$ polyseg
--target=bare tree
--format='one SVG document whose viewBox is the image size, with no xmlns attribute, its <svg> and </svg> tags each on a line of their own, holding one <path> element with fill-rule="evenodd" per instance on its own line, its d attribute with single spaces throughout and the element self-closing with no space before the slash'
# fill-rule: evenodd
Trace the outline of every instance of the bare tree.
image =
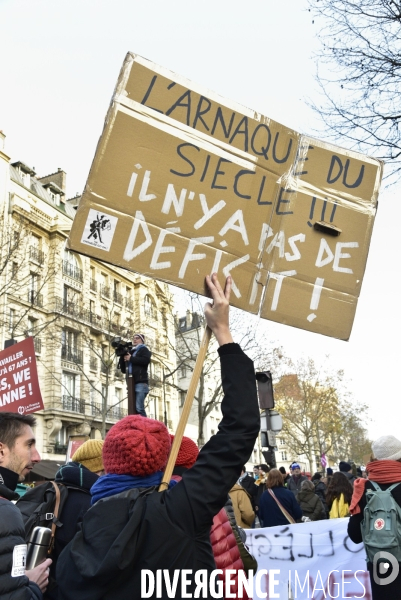
<svg viewBox="0 0 401 600">
<path fill-rule="evenodd" d="M 200 296 L 192 293 L 187 293 L 187 311 L 185 316 L 177 320 L 175 349 L 177 366 L 177 370 L 185 369 L 192 374 L 199 349 L 204 328 L 203 301 Z M 220 360 L 212 337 L 201 371 L 198 387 L 194 399 L 194 410 L 197 416 L 193 415 L 198 427 L 198 445 L 202 446 L 205 442 L 205 420 L 222 401 L 222 388 L 220 372 Z M 274 348 L 267 343 L 258 327 L 258 318 L 237 309 L 232 308 L 230 312 L 230 327 L 235 341 L 239 343 L 241 347 L 254 361 L 259 368 L 267 364 L 271 365 Z M 179 378 L 179 385 L 184 385 L 183 380 Z"/>
<path fill-rule="evenodd" d="M 96 423 L 104 440 L 107 430 L 107 421 L 123 418 L 127 411 L 120 406 L 127 396 L 124 376 L 117 368 L 115 349 L 111 344 L 115 336 L 121 337 L 125 340 L 129 340 L 132 334 L 128 323 L 121 324 L 119 320 L 120 312 L 112 298 L 103 308 L 103 313 L 99 315 L 84 307 L 79 299 L 80 294 L 61 303 L 56 301 L 56 308 L 59 315 L 57 323 L 57 333 L 48 334 L 47 346 L 54 355 L 61 355 L 62 359 L 74 364 L 77 372 L 81 377 L 80 398 L 73 396 L 56 373 L 49 370 L 45 357 L 40 357 L 39 361 L 45 368 L 47 372 L 61 387 L 63 408 L 82 414 L 82 420 L 92 425 Z M 110 390 L 115 381 L 123 382 L 121 398 L 112 398 Z M 75 329 L 71 329 L 72 322 L 72 318 Z"/>
<path fill-rule="evenodd" d="M 366 446 L 369 442 L 366 436 L 366 430 L 363 423 L 366 418 L 367 406 L 355 404 L 347 389 L 343 371 L 319 368 L 312 359 L 303 359 L 294 364 L 290 359 L 283 359 L 282 375 L 274 386 L 277 407 L 283 418 L 283 429 L 288 447 L 294 458 L 301 455 L 306 456 L 311 468 L 315 462 L 318 466 L 320 457 L 324 452 L 334 462 L 341 460 L 351 460 L 362 462 L 361 457 L 365 454 Z"/>
<path fill-rule="evenodd" d="M 31 222 L 21 215 L 16 215 L 10 226 L 4 223 L 0 231 L 0 302 L 1 306 L 0 315 L 0 326 L 7 330 L 8 338 L 16 340 L 32 335 L 36 341 L 40 340 L 38 336 L 53 325 L 59 315 L 38 319 L 38 312 L 42 315 L 48 286 L 53 280 L 60 267 L 59 253 L 55 242 L 51 242 L 46 253 L 33 244 L 33 240 L 38 239 L 34 234 L 35 230 Z"/>
<path fill-rule="evenodd" d="M 399 92 L 401 83 L 401 0 L 309 0 L 310 9 L 320 27 L 321 47 L 315 57 L 318 70 L 317 77 L 323 96 L 322 103 L 315 101 L 311 104 L 322 118 L 329 132 L 336 141 L 348 141 L 347 145 L 390 162 L 391 174 L 397 173 L 401 167 L 401 105 Z"/>
</svg>

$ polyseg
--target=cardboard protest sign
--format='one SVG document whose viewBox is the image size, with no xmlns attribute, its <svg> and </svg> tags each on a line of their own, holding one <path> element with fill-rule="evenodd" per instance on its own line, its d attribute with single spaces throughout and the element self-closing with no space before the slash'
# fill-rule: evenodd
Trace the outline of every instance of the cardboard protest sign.
<svg viewBox="0 0 401 600">
<path fill-rule="evenodd" d="M 262 317 L 342 339 L 349 338 L 366 263 L 382 173 L 380 161 L 304 136 L 264 116 L 228 100 L 138 56 L 129 53 L 122 68 L 83 196 L 70 234 L 69 243 L 73 250 L 202 294 L 205 274 L 217 271 L 223 278 L 231 273 L 233 280 L 232 304 Z"/>
<path fill-rule="evenodd" d="M 35 354 L 33 338 L 30 337 L 0 352 L 0 411 L 15 412 L 21 414 L 28 414 L 43 409 L 44 407 L 38 380 Z"/>
</svg>

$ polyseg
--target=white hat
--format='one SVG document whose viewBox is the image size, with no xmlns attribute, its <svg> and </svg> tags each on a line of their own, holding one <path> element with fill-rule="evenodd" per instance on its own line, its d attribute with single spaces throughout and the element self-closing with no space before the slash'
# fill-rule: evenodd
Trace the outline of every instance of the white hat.
<svg viewBox="0 0 401 600">
<path fill-rule="evenodd" d="M 401 458 L 401 442 L 393 436 L 389 435 L 387 436 L 382 436 L 372 443 L 372 449 L 374 456 L 377 460 L 397 460 Z"/>
</svg>

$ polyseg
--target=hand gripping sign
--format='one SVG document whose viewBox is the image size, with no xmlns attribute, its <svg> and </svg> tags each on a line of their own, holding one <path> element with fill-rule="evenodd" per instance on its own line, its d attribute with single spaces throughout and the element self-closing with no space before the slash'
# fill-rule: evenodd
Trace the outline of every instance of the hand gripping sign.
<svg viewBox="0 0 401 600">
<path fill-rule="evenodd" d="M 233 279 L 232 304 L 264 318 L 342 339 L 349 339 L 362 282 L 377 204 L 382 168 L 380 161 L 305 136 L 234 102 L 225 99 L 139 56 L 128 52 L 119 77 L 83 196 L 70 234 L 69 243 L 73 250 L 198 293 L 204 293 L 204 274 L 216 271 L 222 281 L 230 273 Z"/>
</svg>

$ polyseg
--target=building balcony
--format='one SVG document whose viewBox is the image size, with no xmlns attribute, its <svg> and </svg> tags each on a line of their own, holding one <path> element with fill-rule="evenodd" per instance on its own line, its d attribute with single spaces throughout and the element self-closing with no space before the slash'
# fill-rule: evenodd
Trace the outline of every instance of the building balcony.
<svg viewBox="0 0 401 600">
<path fill-rule="evenodd" d="M 83 354 L 82 350 L 78 349 L 79 348 L 63 345 L 62 346 L 62 350 L 61 355 L 62 359 L 81 365 L 83 364 Z"/>
<path fill-rule="evenodd" d="M 61 312 L 67 315 L 77 318 L 83 318 L 82 309 L 77 302 L 69 301 L 63 299 L 56 296 L 56 311 Z"/>
<path fill-rule="evenodd" d="M 110 418 L 114 420 L 119 420 L 126 416 L 127 416 L 127 409 L 117 406 L 108 409 L 107 416 L 110 420 Z"/>
<path fill-rule="evenodd" d="M 33 339 L 34 343 L 34 346 L 35 354 L 40 354 L 41 352 L 41 346 L 42 348 L 41 340 L 40 338 L 34 337 Z"/>
<path fill-rule="evenodd" d="M 101 284 L 100 287 L 100 292 L 102 296 L 108 299 L 110 299 L 110 287 L 105 285 L 106 284 Z"/>
<path fill-rule="evenodd" d="M 108 406 L 106 412 L 106 421 L 113 420 L 118 420 L 126 416 L 127 416 L 128 409 L 117 406 L 112 407 Z M 99 403 L 91 402 L 89 409 L 90 413 L 92 416 L 101 418 L 102 414 L 102 405 Z"/>
<path fill-rule="evenodd" d="M 63 260 L 62 266 L 62 270 L 63 274 L 82 283 L 83 281 L 83 272 L 82 270 L 71 263 L 65 260 Z"/>
<path fill-rule="evenodd" d="M 54 448 L 54 453 L 57 454 L 63 454 L 63 455 L 67 453 L 68 445 L 58 444 L 60 443 L 56 442 Z"/>
<path fill-rule="evenodd" d="M 85 404 L 84 400 L 80 399 L 67 395 L 62 395 L 62 404 L 63 410 L 67 410 L 78 413 L 83 414 L 85 413 Z"/>
<path fill-rule="evenodd" d="M 45 256 L 44 252 L 33 246 L 30 246 L 29 251 L 29 256 L 30 260 L 32 260 L 40 264 L 41 266 L 44 262 L 44 258 Z"/>
<path fill-rule="evenodd" d="M 122 306 L 123 304 L 123 298 L 122 294 L 114 290 L 113 294 L 113 298 L 114 302 Z"/>
<path fill-rule="evenodd" d="M 29 290 L 28 293 L 28 302 L 32 304 L 34 306 L 41 308 L 43 307 L 43 295 L 38 293 L 37 292 L 33 290 Z"/>
</svg>

